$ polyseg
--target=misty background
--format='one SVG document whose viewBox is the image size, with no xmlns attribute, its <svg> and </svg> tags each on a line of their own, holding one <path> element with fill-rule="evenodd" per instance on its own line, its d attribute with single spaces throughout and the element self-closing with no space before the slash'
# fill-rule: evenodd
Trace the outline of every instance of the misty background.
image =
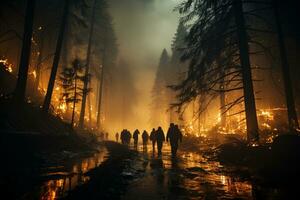
<svg viewBox="0 0 300 200">
<path fill-rule="evenodd" d="M 134 116 L 127 116 L 133 118 L 131 126 L 142 129 L 149 128 L 150 109 L 151 97 L 151 92 L 160 55 L 164 48 L 171 52 L 170 48 L 172 40 L 179 22 L 179 13 L 173 10 L 180 0 L 110 0 L 108 1 L 110 13 L 113 19 L 113 24 L 116 34 L 119 47 L 119 59 L 124 60 L 131 68 L 137 93 L 135 98 L 137 99 L 136 104 L 134 107 Z"/>
</svg>

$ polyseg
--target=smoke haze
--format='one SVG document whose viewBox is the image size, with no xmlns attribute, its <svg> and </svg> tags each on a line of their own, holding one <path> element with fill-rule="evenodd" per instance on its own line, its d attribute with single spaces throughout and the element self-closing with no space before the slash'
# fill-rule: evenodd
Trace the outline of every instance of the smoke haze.
<svg viewBox="0 0 300 200">
<path fill-rule="evenodd" d="M 138 102 L 134 110 L 134 116 L 128 116 L 132 118 L 132 122 L 131 127 L 144 128 L 149 128 L 149 112 L 151 96 L 150 91 L 153 85 L 154 77 L 161 52 L 165 47 L 170 53 L 170 46 L 178 24 L 179 15 L 173 10 L 180 0 L 109 0 L 109 9 L 113 18 L 113 22 L 118 40 L 119 48 L 119 57 L 127 62 L 133 72 L 135 85 L 138 92 L 136 98 Z"/>
</svg>

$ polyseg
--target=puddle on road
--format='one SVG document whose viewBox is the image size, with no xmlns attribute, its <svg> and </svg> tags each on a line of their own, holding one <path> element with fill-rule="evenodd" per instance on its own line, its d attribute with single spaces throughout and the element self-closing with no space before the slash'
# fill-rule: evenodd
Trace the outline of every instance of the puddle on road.
<svg viewBox="0 0 300 200">
<path fill-rule="evenodd" d="M 205 158 L 198 154 L 189 152 L 190 153 L 178 152 L 177 159 L 172 159 L 170 152 L 171 152 L 169 144 L 164 146 L 162 156 L 158 157 L 155 152 L 153 156 L 152 146 L 148 145 L 147 150 L 139 146 L 139 151 L 143 158 L 142 166 L 146 172 L 144 177 L 134 182 L 130 185 L 126 194 L 121 199 L 135 199 L 136 195 L 138 195 L 140 199 L 207 199 L 231 199 L 235 198 L 248 199 L 252 199 L 252 186 L 250 182 L 239 180 L 239 178 L 226 175 L 222 171 L 223 167 L 217 162 L 208 161 Z"/>
<path fill-rule="evenodd" d="M 56 172 L 50 172 L 44 175 L 54 177 L 61 177 L 59 178 L 54 178 L 45 182 L 39 189 L 40 190 L 39 195 L 39 199 L 44 200 L 53 200 L 65 196 L 68 192 L 72 190 L 76 187 L 88 181 L 89 177 L 84 175 L 85 173 L 98 166 L 106 160 L 108 152 L 105 147 L 101 147 L 98 152 L 88 158 L 83 159 L 74 164 L 70 166 L 60 167 L 55 168 L 57 169 L 61 169 L 61 171 L 57 171 L 49 168 L 49 172 L 54 170 Z"/>
</svg>

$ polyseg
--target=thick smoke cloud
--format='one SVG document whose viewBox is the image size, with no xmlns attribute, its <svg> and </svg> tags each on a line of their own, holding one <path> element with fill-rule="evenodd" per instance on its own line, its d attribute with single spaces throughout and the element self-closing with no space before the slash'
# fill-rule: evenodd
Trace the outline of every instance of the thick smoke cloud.
<svg viewBox="0 0 300 200">
<path fill-rule="evenodd" d="M 138 102 L 135 111 L 135 116 L 132 116 L 133 124 L 131 126 L 141 128 L 149 128 L 149 106 L 151 97 L 150 95 L 150 91 L 153 84 L 155 72 L 157 68 L 159 57 L 164 47 L 170 50 L 170 45 L 178 24 L 178 14 L 173 11 L 179 0 L 109 0 L 110 11 L 114 21 L 114 26 L 117 35 L 120 53 L 120 57 L 130 65 L 134 73 L 134 77 L 138 93 L 137 98 Z"/>
</svg>

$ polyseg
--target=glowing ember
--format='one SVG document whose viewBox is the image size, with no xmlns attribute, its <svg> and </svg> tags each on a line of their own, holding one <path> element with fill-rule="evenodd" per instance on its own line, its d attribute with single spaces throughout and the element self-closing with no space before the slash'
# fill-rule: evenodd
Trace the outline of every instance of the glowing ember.
<svg viewBox="0 0 300 200">
<path fill-rule="evenodd" d="M 258 114 L 258 116 L 264 117 L 266 120 L 274 120 L 274 116 L 272 112 L 271 113 L 271 109 L 264 109 L 266 110 L 262 109 L 261 109 Z"/>
<path fill-rule="evenodd" d="M 59 104 L 57 108 L 63 113 L 65 113 L 67 109 L 67 107 L 66 103 L 63 103 Z"/>
<path fill-rule="evenodd" d="M 266 129 L 271 129 L 271 126 L 270 125 L 266 123 L 263 123 L 260 125 Z"/>
<path fill-rule="evenodd" d="M 8 62 L 8 59 L 0 59 L 0 63 L 4 68 L 5 70 L 11 73 L 13 72 L 13 67 L 12 69 L 13 65 Z"/>
<path fill-rule="evenodd" d="M 221 113 L 219 113 L 218 112 L 217 123 L 220 123 L 221 121 Z"/>
<path fill-rule="evenodd" d="M 30 75 L 31 73 L 36 80 L 36 77 L 37 75 L 35 70 L 30 73 Z"/>
</svg>

